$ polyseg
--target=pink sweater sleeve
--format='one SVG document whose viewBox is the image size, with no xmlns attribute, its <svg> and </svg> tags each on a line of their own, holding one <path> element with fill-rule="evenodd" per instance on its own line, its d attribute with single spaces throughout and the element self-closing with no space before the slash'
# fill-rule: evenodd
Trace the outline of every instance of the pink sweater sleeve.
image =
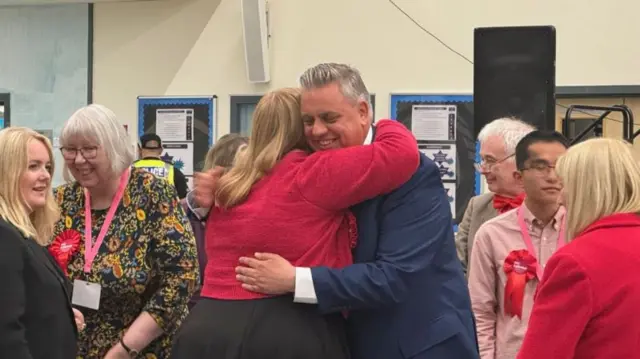
<svg viewBox="0 0 640 359">
<path fill-rule="evenodd" d="M 303 197 L 308 201 L 320 207 L 331 211 L 344 209 L 368 199 L 393 191 L 409 180 L 419 166 L 420 158 L 416 140 L 406 127 L 397 121 L 383 120 L 377 123 L 375 141 L 370 145 L 353 146 L 346 148 L 316 152 L 307 158 L 301 166 L 296 177 L 296 183 Z"/>
</svg>

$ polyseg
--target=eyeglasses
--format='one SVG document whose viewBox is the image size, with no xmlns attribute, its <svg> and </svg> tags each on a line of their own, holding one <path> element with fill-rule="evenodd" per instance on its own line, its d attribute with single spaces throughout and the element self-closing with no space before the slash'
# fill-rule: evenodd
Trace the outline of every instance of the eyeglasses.
<svg viewBox="0 0 640 359">
<path fill-rule="evenodd" d="M 479 163 L 475 163 L 474 165 L 475 169 L 479 172 L 484 172 L 482 171 L 490 172 L 494 166 L 501 163 L 514 156 L 515 154 L 516 153 L 509 155 L 499 160 L 496 160 L 492 158 L 488 159 L 484 159 Z"/>
<path fill-rule="evenodd" d="M 548 163 L 544 161 L 539 161 L 541 162 L 534 162 L 532 163 L 527 167 L 520 169 L 520 171 L 524 171 L 529 170 L 533 171 L 537 174 L 543 176 L 547 176 L 553 172 L 551 171 L 555 171 L 556 166 Z"/>
<path fill-rule="evenodd" d="M 83 158 L 88 160 L 93 159 L 97 157 L 97 151 L 98 147 L 92 146 L 93 147 L 74 148 L 70 148 L 64 147 L 60 148 L 62 155 L 65 160 L 75 160 L 79 151 Z"/>
</svg>

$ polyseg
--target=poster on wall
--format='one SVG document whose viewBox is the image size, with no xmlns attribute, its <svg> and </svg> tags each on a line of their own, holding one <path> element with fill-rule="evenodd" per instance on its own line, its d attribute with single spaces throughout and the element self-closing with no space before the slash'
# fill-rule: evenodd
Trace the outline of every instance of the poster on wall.
<svg viewBox="0 0 640 359">
<path fill-rule="evenodd" d="M 193 119 L 194 109 L 156 109 L 156 133 L 164 142 L 179 141 L 193 141 Z"/>
<path fill-rule="evenodd" d="M 455 209 L 457 222 L 462 218 L 469 199 L 480 193 L 480 178 L 475 169 L 474 164 L 476 160 L 476 141 L 473 130 L 474 126 L 473 96 L 466 94 L 392 94 L 390 101 L 390 117 L 402 123 L 413 132 L 418 140 L 420 150 L 438 165 L 442 179 L 453 193 L 449 196 Z M 435 124 L 435 129 L 424 128 Z"/>
<path fill-rule="evenodd" d="M 456 182 L 443 182 L 444 187 L 450 206 L 451 213 L 454 220 L 456 219 Z"/>
<path fill-rule="evenodd" d="M 201 171 L 204 164 L 207 151 L 214 144 L 216 124 L 216 95 L 209 96 L 173 96 L 150 97 L 142 96 L 138 97 L 138 136 L 148 133 L 154 133 L 161 137 L 163 144 L 163 159 L 170 161 L 185 174 L 188 182 L 189 188 L 193 188 L 193 172 Z"/>
<path fill-rule="evenodd" d="M 191 176 L 194 172 L 194 149 L 193 142 L 185 142 L 179 143 L 175 142 L 169 143 L 165 142 L 163 145 L 163 153 L 161 157 L 164 161 L 173 163 L 175 167 L 185 174 L 185 176 Z"/>
<path fill-rule="evenodd" d="M 435 162 L 439 166 L 441 177 L 444 180 L 456 180 L 456 160 L 457 156 L 455 144 L 420 144 L 419 149 L 425 156 Z"/>
<path fill-rule="evenodd" d="M 411 129 L 414 135 L 418 141 L 456 141 L 456 119 L 457 107 L 453 105 L 442 105 L 414 105 L 412 110 Z"/>
</svg>

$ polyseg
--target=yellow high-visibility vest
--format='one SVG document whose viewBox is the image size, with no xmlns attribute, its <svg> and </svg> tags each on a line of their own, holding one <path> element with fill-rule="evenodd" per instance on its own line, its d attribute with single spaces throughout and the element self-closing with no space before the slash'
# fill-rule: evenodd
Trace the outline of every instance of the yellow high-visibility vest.
<svg viewBox="0 0 640 359">
<path fill-rule="evenodd" d="M 170 164 L 163 161 L 159 159 L 142 159 L 137 161 L 133 165 L 137 168 L 141 168 L 156 175 L 157 177 L 166 179 L 170 184 L 174 185 L 174 167 Z"/>
</svg>

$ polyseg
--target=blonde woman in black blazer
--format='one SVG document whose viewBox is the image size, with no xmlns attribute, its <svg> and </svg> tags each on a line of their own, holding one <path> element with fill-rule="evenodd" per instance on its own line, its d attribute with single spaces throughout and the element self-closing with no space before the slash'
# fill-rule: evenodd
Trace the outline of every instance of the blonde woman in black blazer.
<svg viewBox="0 0 640 359">
<path fill-rule="evenodd" d="M 53 162 L 52 149 L 49 140 L 32 130 L 25 128 L 11 127 L 0 131 L 0 228 L 0 359 L 74 359 L 77 351 L 76 340 L 78 331 L 83 325 L 81 317 L 74 317 L 75 313 L 70 304 L 70 288 L 66 277 L 43 246 L 51 237 L 60 212 L 54 202 L 51 184 L 51 176 L 53 172 Z"/>
</svg>

